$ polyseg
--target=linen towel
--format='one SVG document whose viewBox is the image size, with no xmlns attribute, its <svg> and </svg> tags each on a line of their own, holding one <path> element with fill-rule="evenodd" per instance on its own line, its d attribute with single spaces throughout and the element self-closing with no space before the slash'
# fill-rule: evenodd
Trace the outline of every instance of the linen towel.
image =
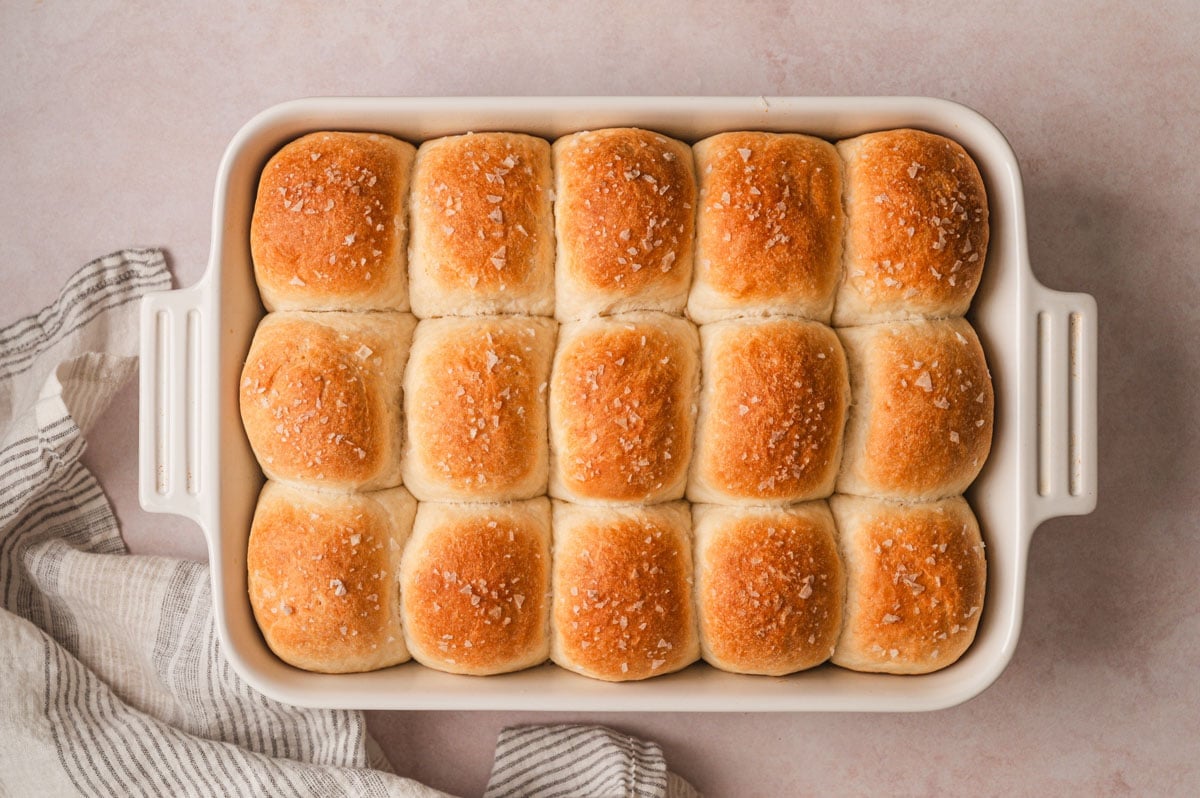
<svg viewBox="0 0 1200 798">
<path fill-rule="evenodd" d="M 269 700 L 238 679 L 221 653 L 213 624 L 208 567 L 172 558 L 128 555 L 107 500 L 94 476 L 80 462 L 87 431 L 136 368 L 138 300 L 145 292 L 169 289 L 170 277 L 160 250 L 125 250 L 89 263 L 71 278 L 53 305 L 0 330 L 0 741 L 0 795 L 157 795 L 444 796 L 441 792 L 396 775 L 367 733 L 362 712 L 301 709 Z M 600 727 L 556 726 L 507 729 L 502 732 L 487 796 L 695 796 L 685 781 L 667 772 L 660 748 Z"/>
</svg>

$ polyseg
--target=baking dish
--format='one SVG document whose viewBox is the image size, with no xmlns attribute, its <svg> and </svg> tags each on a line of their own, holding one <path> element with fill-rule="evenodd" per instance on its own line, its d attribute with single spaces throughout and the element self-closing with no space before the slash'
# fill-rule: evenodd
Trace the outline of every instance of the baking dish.
<svg viewBox="0 0 1200 798">
<path fill-rule="evenodd" d="M 619 711 L 906 711 L 945 708 L 977 695 L 997 678 L 1014 652 L 1020 628 L 1028 547 L 1033 530 L 1046 518 L 1092 512 L 1096 499 L 1096 307 L 1093 297 L 1048 290 L 1036 281 L 1029 265 L 1021 180 L 1015 157 L 1001 133 L 979 114 L 958 104 L 930 98 L 610 98 L 551 97 L 543 98 L 356 98 L 299 100 L 270 108 L 247 123 L 229 144 L 219 170 L 215 192 L 211 255 L 205 275 L 193 288 L 147 295 L 141 313 L 139 492 L 145 510 L 180 514 L 198 522 L 208 540 L 216 624 L 225 654 L 241 676 L 271 698 L 299 705 L 340 708 Z M 904 677 L 857 673 L 828 666 L 782 678 L 733 675 L 698 664 L 676 674 L 636 683 L 613 684 L 593 681 L 549 665 L 514 674 L 482 678 L 446 675 L 412 663 L 366 674 L 322 675 L 288 667 L 270 652 L 255 625 L 246 590 L 246 541 L 262 477 L 242 431 L 238 408 L 238 378 L 256 324 L 263 313 L 249 260 L 249 225 L 259 172 L 278 146 L 309 131 L 331 129 L 385 132 L 413 142 L 470 130 L 522 131 L 552 139 L 568 132 L 612 126 L 640 126 L 692 141 L 726 130 L 800 131 L 835 140 L 881 129 L 912 126 L 954 137 L 976 158 L 989 192 L 992 229 L 987 265 L 970 315 L 989 357 L 996 393 L 995 439 L 990 459 L 968 494 L 988 544 L 988 596 L 975 643 L 959 662 L 934 674 Z"/>
</svg>

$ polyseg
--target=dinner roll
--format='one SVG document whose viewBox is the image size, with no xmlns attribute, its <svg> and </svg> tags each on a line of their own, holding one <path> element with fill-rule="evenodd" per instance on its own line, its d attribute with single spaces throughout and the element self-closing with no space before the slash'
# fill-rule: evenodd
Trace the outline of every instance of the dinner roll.
<svg viewBox="0 0 1200 798">
<path fill-rule="evenodd" d="M 583 503 L 634 502 L 651 503 L 683 497 L 691 453 L 697 388 L 699 339 L 695 327 L 683 319 L 656 312 L 638 312 L 562 325 L 550 389 L 551 470 L 550 495 Z"/>
<path fill-rule="evenodd" d="M 940 317 L 964 315 L 978 286 L 985 259 L 989 235 L 987 198 L 981 176 L 973 160 L 959 144 L 943 136 L 907 129 L 867 134 L 836 145 L 845 165 L 845 198 L 847 213 L 843 281 L 838 293 L 832 321 L 836 327 L 917 317 Z"/>
<path fill-rule="evenodd" d="M 513 313 L 548 316 L 554 312 L 554 240 L 551 201 L 552 182 L 549 143 L 542 139 L 514 133 L 480 133 L 446 137 L 424 142 L 417 152 L 412 181 L 410 263 L 412 311 L 419 317 Z"/>
<path fill-rule="evenodd" d="M 841 456 L 843 428 L 849 397 L 847 368 L 841 345 L 833 331 L 823 324 L 799 319 L 777 318 L 723 321 L 701 327 L 703 375 L 695 452 L 687 492 L 690 501 L 723 504 L 779 504 L 825 497 L 832 493 Z"/>
<path fill-rule="evenodd" d="M 405 399 L 407 430 L 404 464 L 404 482 L 420 500 L 460 500 L 501 501 L 529 498 L 546 492 L 548 460 L 546 420 L 546 395 L 557 327 L 551 319 L 511 316 L 426 319 L 417 324 L 410 361 L 405 377 Z"/>
<path fill-rule="evenodd" d="M 962 319 L 897 322 L 839 330 L 850 366 L 853 400 L 846 432 L 846 445 L 836 489 L 841 493 L 922 501 L 962 493 L 979 473 L 990 451 L 993 426 L 993 391 L 990 376 L 978 338 L 969 323 Z"/>
<path fill-rule="evenodd" d="M 689 512 L 683 501 L 655 506 L 587 507 L 555 501 L 553 510 L 554 540 L 551 659 L 561 667 L 597 679 L 609 681 L 637 680 L 677 671 L 698 660 L 699 649 L 692 598 L 692 562 Z"/>
<path fill-rule="evenodd" d="M 556 193 L 555 215 L 557 243 L 555 316 L 564 321 L 631 310 L 657 310 L 678 314 L 684 309 L 692 273 L 692 251 L 696 190 L 691 150 L 686 144 L 649 131 L 623 128 L 578 133 L 558 139 L 553 146 Z"/>
<path fill-rule="evenodd" d="M 423 502 L 419 505 L 412 535 L 405 550 L 400 575 L 401 608 L 405 637 L 414 659 L 429 667 L 458 674 L 488 675 L 519 670 L 544 662 L 549 655 L 550 533 L 550 503 L 545 497 L 511 504 L 454 504 Z"/>
<path fill-rule="evenodd" d="M 973 642 L 984 601 L 986 578 L 984 548 L 977 521 L 966 501 L 961 496 L 925 504 L 901 504 L 859 497 L 836 495 L 830 500 L 839 535 L 839 543 L 847 575 L 847 597 L 843 627 L 832 659 L 835 664 L 858 671 L 909 674 L 930 672 L 953 664 Z"/>
<path fill-rule="evenodd" d="M 253 521 L 247 549 L 248 590 L 255 617 L 269 647 L 285 662 L 305 670 L 329 673 L 371 671 L 410 659 L 401 630 L 397 582 L 402 550 L 411 529 L 416 503 L 403 487 L 371 493 L 341 494 L 320 493 L 269 481 L 262 490 Z"/>
<path fill-rule="evenodd" d="M 842 208 L 842 166 L 832 144 L 806 135 L 757 132 L 737 132 L 718 134 L 694 145 L 699 188 L 694 281 L 688 301 L 688 315 L 699 324 L 737 316 L 794 315 L 829 323 L 840 276 L 844 219 Z"/>
<path fill-rule="evenodd" d="M 397 486 L 401 480 L 401 384 L 415 320 L 407 313 L 328 313 L 284 312 L 268 314 L 259 324 L 243 369 L 240 394 L 241 413 L 246 434 L 262 469 L 268 478 L 333 491 L 367 490 Z"/>
<path fill-rule="evenodd" d="M 824 500 L 784 508 L 696 505 L 693 509 L 695 543 L 696 599 L 702 657 L 716 668 L 733 672 L 779 676 L 819 665 L 831 656 L 840 630 L 844 592 L 844 575 L 837 549 L 832 516 Z"/>
<path fill-rule="evenodd" d="M 415 150 L 411 145 L 385 135 L 369 133 L 318 132 L 290 142 L 271 158 L 262 172 L 251 223 L 250 242 L 255 274 L 266 310 L 408 310 L 406 262 L 407 231 L 406 207 L 411 167 Z"/>
</svg>

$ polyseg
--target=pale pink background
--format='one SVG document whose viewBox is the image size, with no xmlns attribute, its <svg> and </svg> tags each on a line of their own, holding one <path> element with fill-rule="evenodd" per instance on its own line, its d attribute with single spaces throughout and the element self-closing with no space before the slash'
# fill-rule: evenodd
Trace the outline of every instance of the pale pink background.
<svg viewBox="0 0 1200 798">
<path fill-rule="evenodd" d="M 1024 634 L 1011 666 L 992 688 L 963 707 L 922 715 L 564 714 L 392 712 L 372 714 L 370 724 L 400 772 L 467 796 L 482 791 L 496 733 L 503 724 L 534 720 L 603 722 L 662 742 L 672 766 L 711 796 L 781 796 L 801 794 L 1195 794 L 1200 782 L 1200 448 L 1198 438 L 1200 146 L 1200 3 L 1008 2 L 985 10 L 982 3 L 796 3 L 414 3 L 387 13 L 337 2 L 290 2 L 273 11 L 210 3 L 204 12 L 183 12 L 181 4 L 8 0 L 0 10 L 0 325 L 43 306 L 81 263 L 124 245 L 164 246 L 180 285 L 195 283 L 206 265 L 214 174 L 226 142 L 251 115 L 275 102 L 311 95 L 607 94 L 922 94 L 952 98 L 981 110 L 1007 134 L 1024 168 L 1031 253 L 1037 273 L 1051 287 L 1091 292 L 1100 307 L 1100 504 L 1094 516 L 1049 522 L 1035 535 L 1030 560 Z M 134 550 L 205 558 L 204 540 L 188 521 L 141 513 L 136 500 L 136 397 L 131 386 L 99 424 L 86 459 L 99 475 Z"/>
</svg>

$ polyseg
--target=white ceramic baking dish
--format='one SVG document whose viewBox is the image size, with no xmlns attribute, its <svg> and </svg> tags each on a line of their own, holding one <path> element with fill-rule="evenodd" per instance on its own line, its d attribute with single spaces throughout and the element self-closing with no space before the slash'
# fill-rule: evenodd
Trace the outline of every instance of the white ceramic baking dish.
<svg viewBox="0 0 1200 798">
<path fill-rule="evenodd" d="M 1093 297 L 1047 290 L 1035 280 L 1029 265 L 1021 181 L 1015 156 L 999 131 L 976 112 L 951 102 L 925 98 L 381 98 L 300 100 L 271 108 L 244 125 L 227 148 L 217 177 L 210 261 L 205 276 L 192 288 L 149 295 L 142 306 L 140 496 L 144 509 L 191 517 L 207 535 L 217 627 L 225 654 L 245 679 L 268 696 L 293 704 L 338 708 L 623 711 L 899 711 L 944 708 L 977 695 L 997 678 L 1014 653 L 1021 622 L 1027 553 L 1032 531 L 1046 518 L 1091 512 L 1096 500 L 1096 307 Z M 413 142 L 468 130 L 522 131 L 551 139 L 569 132 L 613 126 L 640 126 L 691 141 L 725 130 L 801 131 L 834 140 L 892 127 L 916 127 L 954 137 L 979 163 L 991 199 L 991 242 L 983 280 L 969 317 L 980 333 L 994 377 L 997 409 L 994 446 L 985 470 L 969 492 L 988 546 L 988 595 L 975 643 L 959 662 L 932 675 L 908 676 L 861 674 L 829 666 L 783 678 L 730 675 L 699 664 L 676 674 L 637 683 L 611 684 L 590 680 L 549 665 L 515 674 L 482 678 L 446 675 L 412 663 L 368 674 L 318 675 L 287 666 L 270 652 L 257 629 L 246 594 L 246 541 L 262 478 L 240 425 L 237 380 L 262 308 L 254 282 L 248 241 L 251 213 L 260 169 L 283 142 L 319 129 L 382 131 Z"/>
</svg>

